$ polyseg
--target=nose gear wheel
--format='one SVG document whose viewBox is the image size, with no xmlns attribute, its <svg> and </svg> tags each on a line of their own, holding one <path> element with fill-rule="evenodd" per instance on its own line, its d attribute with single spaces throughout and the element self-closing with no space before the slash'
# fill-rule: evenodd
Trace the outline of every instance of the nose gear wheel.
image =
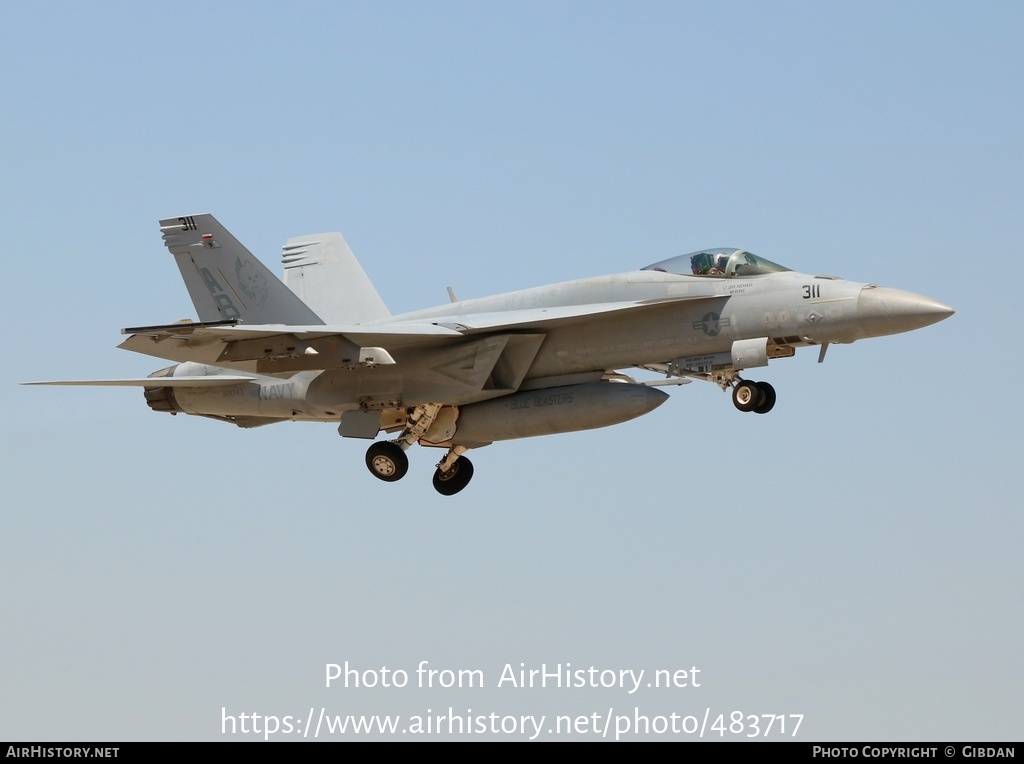
<svg viewBox="0 0 1024 764">
<path fill-rule="evenodd" d="M 756 383 L 744 380 L 739 382 L 733 389 L 732 396 L 735 407 L 739 410 L 745 412 L 753 411 L 762 401 L 763 394 Z"/>
<path fill-rule="evenodd" d="M 772 410 L 776 401 L 776 393 L 773 387 L 767 382 L 755 382 L 747 380 L 740 380 L 733 388 L 732 396 L 735 407 L 740 411 L 764 414 Z"/>
</svg>

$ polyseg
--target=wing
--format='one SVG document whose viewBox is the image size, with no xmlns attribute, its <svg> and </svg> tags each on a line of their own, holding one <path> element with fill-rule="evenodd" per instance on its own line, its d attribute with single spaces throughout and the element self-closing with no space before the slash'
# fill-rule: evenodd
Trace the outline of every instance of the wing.
<svg viewBox="0 0 1024 764">
<path fill-rule="evenodd" d="M 132 335 L 118 346 L 123 349 L 177 362 L 187 361 L 265 374 L 280 374 L 303 370 L 324 370 L 393 362 L 392 353 L 440 349 L 458 344 L 462 338 L 511 332 L 528 332 L 533 336 L 567 323 L 604 322 L 629 313 L 679 301 L 722 299 L 718 296 L 701 296 L 552 307 L 476 314 L 455 314 L 424 321 L 393 321 L 388 323 L 343 325 L 235 325 L 231 322 L 220 321 L 125 328 L 122 333 Z"/>
<path fill-rule="evenodd" d="M 657 306 L 688 301 L 707 301 L 724 299 L 722 295 L 687 295 L 631 301 L 621 301 L 490 312 L 461 314 L 455 313 L 451 315 L 432 318 L 432 322 L 440 326 L 456 329 L 462 332 L 470 332 L 482 330 L 501 330 L 524 329 L 537 330 L 552 329 L 567 323 L 593 322 L 598 323 L 614 319 L 618 316 L 650 309 Z"/>
</svg>

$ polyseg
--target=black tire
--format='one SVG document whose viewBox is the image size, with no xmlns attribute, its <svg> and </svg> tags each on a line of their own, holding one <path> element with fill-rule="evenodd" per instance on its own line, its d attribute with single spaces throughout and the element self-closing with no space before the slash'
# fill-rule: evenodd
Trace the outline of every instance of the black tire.
<svg viewBox="0 0 1024 764">
<path fill-rule="evenodd" d="M 759 414 L 765 414 L 772 410 L 776 401 L 776 393 L 774 388 L 768 382 L 757 382 L 757 386 L 763 395 L 763 399 L 761 403 L 752 410 Z"/>
<path fill-rule="evenodd" d="M 764 394 L 756 382 L 743 380 L 733 388 L 733 403 L 738 410 L 745 412 L 749 412 L 755 410 L 762 402 Z"/>
<path fill-rule="evenodd" d="M 374 442 L 366 452 L 366 466 L 374 476 L 386 482 L 394 482 L 404 477 L 408 470 L 408 459 L 406 453 L 395 443 L 388 441 Z"/>
<path fill-rule="evenodd" d="M 460 456 L 454 463 L 449 471 L 445 473 L 441 473 L 440 469 L 435 470 L 433 478 L 433 486 L 441 495 L 450 496 L 456 494 L 465 488 L 473 477 L 474 470 L 472 462 L 464 456 Z"/>
</svg>

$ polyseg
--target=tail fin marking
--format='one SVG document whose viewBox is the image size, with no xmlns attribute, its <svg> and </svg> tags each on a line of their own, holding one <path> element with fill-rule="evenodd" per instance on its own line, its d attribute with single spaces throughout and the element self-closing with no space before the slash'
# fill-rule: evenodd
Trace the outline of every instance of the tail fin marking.
<svg viewBox="0 0 1024 764">
<path fill-rule="evenodd" d="M 321 325 L 325 321 L 290 290 L 210 214 L 162 219 L 160 224 L 165 244 L 174 257 L 201 322 L 236 319 L 249 324 Z"/>
</svg>

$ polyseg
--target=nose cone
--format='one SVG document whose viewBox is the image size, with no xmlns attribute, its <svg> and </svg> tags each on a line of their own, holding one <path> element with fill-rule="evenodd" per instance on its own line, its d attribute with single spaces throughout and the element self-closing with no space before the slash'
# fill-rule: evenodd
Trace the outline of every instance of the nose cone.
<svg viewBox="0 0 1024 764">
<path fill-rule="evenodd" d="M 881 336 L 910 331 L 936 323 L 950 316 L 955 312 L 951 307 L 930 298 L 910 292 L 885 287 L 867 286 L 862 289 L 858 298 L 858 320 L 859 326 L 865 337 Z"/>
</svg>

